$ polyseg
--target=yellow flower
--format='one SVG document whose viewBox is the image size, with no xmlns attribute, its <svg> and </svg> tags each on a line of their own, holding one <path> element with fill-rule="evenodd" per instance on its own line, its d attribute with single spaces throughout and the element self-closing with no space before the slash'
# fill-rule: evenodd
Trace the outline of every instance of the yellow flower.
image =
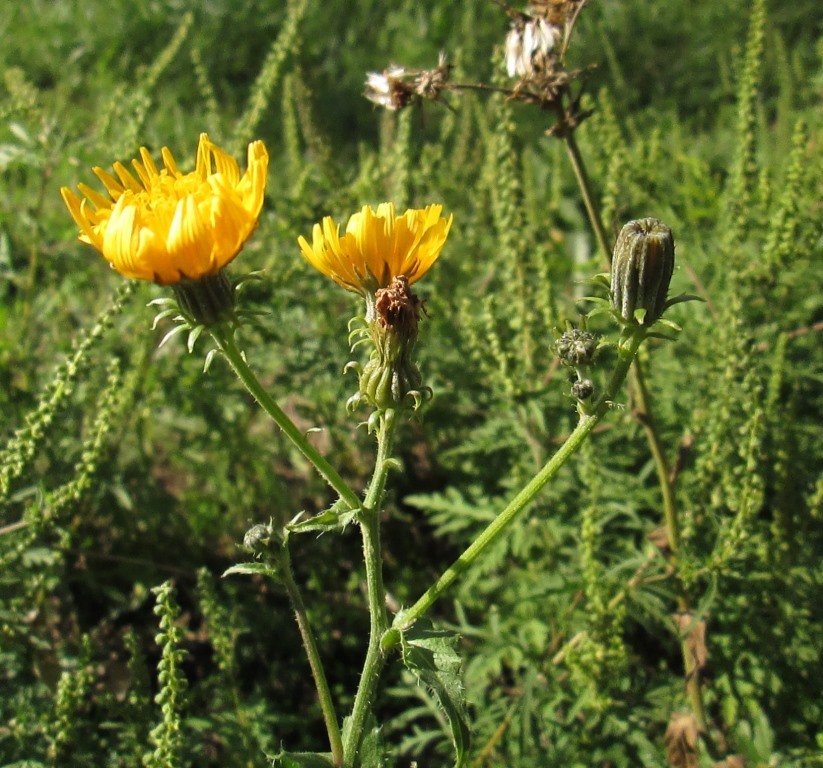
<svg viewBox="0 0 823 768">
<path fill-rule="evenodd" d="M 349 290 L 368 295 L 388 286 L 394 278 L 403 275 L 410 285 L 422 277 L 439 257 L 454 218 L 441 217 L 442 205 L 430 205 L 423 209 L 410 209 L 397 218 L 393 203 L 382 203 L 375 212 L 370 206 L 364 206 L 361 211 L 351 216 L 342 238 L 332 217 L 325 217 L 320 224 L 314 224 L 311 246 L 303 236 L 297 239 L 303 255 L 315 268 Z"/>
<path fill-rule="evenodd" d="M 84 184 L 77 185 L 83 197 L 64 187 L 60 192 L 80 231 L 79 239 L 94 246 L 121 275 L 165 285 L 185 280 L 197 280 L 215 274 L 234 259 L 256 228 L 263 202 L 267 178 L 268 154 L 262 141 L 249 144 L 247 171 L 241 176 L 237 162 L 210 141 L 204 132 L 199 140 L 195 170 L 187 175 L 180 172 L 170 151 L 162 148 L 163 167 L 159 171 L 146 147 L 140 149 L 140 159 L 131 161 L 138 178 L 119 162 L 113 165 L 117 178 L 100 168 L 92 169 L 105 187 L 111 199 Z"/>
</svg>

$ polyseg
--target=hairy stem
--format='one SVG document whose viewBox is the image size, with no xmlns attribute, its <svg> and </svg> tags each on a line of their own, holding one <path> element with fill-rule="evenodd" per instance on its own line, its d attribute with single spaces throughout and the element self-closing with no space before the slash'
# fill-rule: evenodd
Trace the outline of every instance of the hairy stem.
<svg viewBox="0 0 823 768">
<path fill-rule="evenodd" d="M 473 565 L 482 554 L 500 537 L 522 510 L 528 506 L 542 489 L 557 473 L 584 442 L 597 424 L 607 412 L 624 381 L 638 349 L 647 334 L 642 326 L 634 326 L 629 337 L 620 345 L 618 362 L 607 386 L 590 410 L 581 413 L 577 426 L 558 450 L 535 476 L 441 576 L 408 610 L 398 615 L 397 629 L 403 631 L 424 615 L 452 584 Z M 391 632 L 386 637 L 383 645 L 387 649 L 400 643 L 400 632 Z"/>
<path fill-rule="evenodd" d="M 381 646 L 381 639 L 388 629 L 388 617 L 386 609 L 382 570 L 382 555 L 380 537 L 380 517 L 386 482 L 389 470 L 397 416 L 394 410 L 389 409 L 381 416 L 377 431 L 378 449 L 375 468 L 359 517 L 363 541 L 363 548 L 367 582 L 367 596 L 370 619 L 370 634 L 366 656 L 345 739 L 345 764 L 347 768 L 357 768 L 360 750 L 379 680 L 386 658 L 385 650 Z"/>
<path fill-rule="evenodd" d="M 210 329 L 213 338 L 246 388 L 258 403 L 307 459 L 312 463 L 319 473 L 352 509 L 359 509 L 360 499 L 334 468 L 312 445 L 264 388 L 247 363 L 243 354 L 237 346 L 230 331 L 220 326 L 216 326 Z"/>
<path fill-rule="evenodd" d="M 344 764 L 344 755 L 342 738 L 334 705 L 319 652 L 302 595 L 294 579 L 288 544 L 279 549 L 279 565 L 278 574 L 282 580 L 290 599 L 314 680 L 324 721 L 328 734 L 334 768 L 342 768 Z"/>
</svg>

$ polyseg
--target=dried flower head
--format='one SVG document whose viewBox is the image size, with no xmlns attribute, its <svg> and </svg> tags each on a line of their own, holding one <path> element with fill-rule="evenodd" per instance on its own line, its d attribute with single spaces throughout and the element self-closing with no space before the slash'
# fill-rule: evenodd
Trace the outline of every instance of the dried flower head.
<svg viewBox="0 0 823 768">
<path fill-rule="evenodd" d="M 368 73 L 365 88 L 365 97 L 374 103 L 391 110 L 401 109 L 408 105 L 414 94 L 414 87 L 407 81 L 408 73 L 406 69 L 397 65 L 392 65 L 381 73 L 373 72 Z"/>
<path fill-rule="evenodd" d="M 420 313 L 423 308 L 423 301 L 413 294 L 410 288 L 408 280 L 405 275 L 397 275 L 386 288 L 378 289 L 375 294 L 375 313 L 377 321 L 386 327 L 402 331 L 409 337 L 416 333 L 417 325 L 420 319 Z"/>
<path fill-rule="evenodd" d="M 137 177 L 118 161 L 113 167 L 117 179 L 101 168 L 93 168 L 94 172 L 106 188 L 107 196 L 84 184 L 77 185 L 83 197 L 64 187 L 60 192 L 80 231 L 80 240 L 96 247 L 112 267 L 125 277 L 150 281 L 165 285 L 212 276 L 233 260 L 256 228 L 262 207 L 267 178 L 268 154 L 262 141 L 249 144 L 247 169 L 242 176 L 236 161 L 210 141 L 205 133 L 200 135 L 194 172 L 186 174 L 180 172 L 170 151 L 166 147 L 161 150 L 164 166 L 159 170 L 146 147 L 140 149 L 140 159 L 131 161 Z"/>
<path fill-rule="evenodd" d="M 528 80 L 538 74 L 550 71 L 554 68 L 556 61 L 555 49 L 563 35 L 563 29 L 550 23 L 547 19 L 541 16 L 534 17 L 522 15 L 515 19 L 505 41 L 505 61 L 507 71 L 510 77 L 517 77 Z"/>
<path fill-rule="evenodd" d="M 381 73 L 375 72 L 368 73 L 364 93 L 365 97 L 374 103 L 391 110 L 398 110 L 407 106 L 414 100 L 438 100 L 447 88 L 451 66 L 447 63 L 446 54 L 440 53 L 438 66 L 432 69 L 409 69 L 396 65 L 392 65 Z"/>
</svg>

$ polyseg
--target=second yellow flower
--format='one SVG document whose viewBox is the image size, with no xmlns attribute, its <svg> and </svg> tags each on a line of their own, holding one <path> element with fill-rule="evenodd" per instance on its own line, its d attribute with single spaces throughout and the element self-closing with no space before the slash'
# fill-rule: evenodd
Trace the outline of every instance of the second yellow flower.
<svg viewBox="0 0 823 768">
<path fill-rule="evenodd" d="M 315 268 L 349 290 L 365 295 L 373 295 L 376 290 L 387 287 L 396 276 L 404 275 L 411 285 L 424 275 L 439 257 L 453 221 L 453 215 L 447 219 L 441 216 L 442 205 L 430 205 L 423 209 L 409 209 L 401 216 L 397 216 L 393 203 L 382 203 L 374 210 L 368 205 L 350 217 L 344 234 L 340 236 L 339 227 L 332 217 L 325 217 L 320 224 L 314 224 L 311 244 L 302 236 L 298 241 L 303 255 Z"/>
</svg>

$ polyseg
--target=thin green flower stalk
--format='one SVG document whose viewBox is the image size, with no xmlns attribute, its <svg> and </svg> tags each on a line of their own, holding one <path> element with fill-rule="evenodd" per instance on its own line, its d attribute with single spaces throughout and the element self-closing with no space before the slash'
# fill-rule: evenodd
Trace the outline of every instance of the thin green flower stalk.
<svg viewBox="0 0 823 768">
<path fill-rule="evenodd" d="M 243 547 L 263 562 L 243 563 L 231 567 L 222 575 L 257 573 L 273 579 L 284 586 L 292 606 L 314 682 L 329 740 L 333 768 L 342 768 L 344 764 L 342 735 L 339 728 L 337 715 L 315 636 L 301 592 L 294 578 L 289 547 L 289 528 L 271 521 L 267 524 L 255 524 L 244 536 Z"/>
<path fill-rule="evenodd" d="M 369 642 L 361 676 L 346 734 L 345 747 L 346 766 L 356 766 L 358 757 L 380 676 L 387 657 L 386 649 L 382 647 L 381 640 L 389 628 L 382 571 L 382 553 L 380 537 L 380 517 L 388 474 L 392 465 L 391 456 L 397 422 L 397 412 L 393 409 L 387 409 L 380 415 L 376 431 L 378 447 L 375 468 L 363 505 L 358 516 L 361 528 L 367 581 L 367 596 L 370 618 Z"/>
<path fill-rule="evenodd" d="M 607 384 L 590 405 L 587 398 L 593 395 L 587 388 L 586 397 L 577 392 L 579 419 L 577 426 L 558 450 L 535 476 L 414 605 L 396 616 L 393 629 L 384 639 L 384 647 L 395 647 L 401 641 L 401 632 L 409 628 L 422 617 L 453 583 L 468 570 L 503 533 L 581 446 L 612 406 L 628 374 L 642 343 L 655 326 L 649 321 L 658 319 L 668 306 L 683 301 L 684 297 L 666 300 L 674 259 L 674 245 L 670 229 L 654 218 L 626 223 L 614 252 L 612 286 L 617 285 L 618 290 L 610 293 L 610 301 L 597 300 L 602 306 L 601 312 L 609 312 L 623 329 L 617 345 L 617 361 Z M 596 340 L 578 332 L 565 336 L 559 349 L 569 363 L 586 363 L 596 352 Z"/>
<path fill-rule="evenodd" d="M 583 444 L 597 425 L 610 410 L 628 373 L 637 352 L 647 335 L 648 329 L 638 324 L 628 326 L 618 347 L 618 360 L 608 383 L 589 410 L 581 407 L 578 424 L 562 445 L 543 467 L 443 574 L 409 609 L 397 614 L 392 630 L 384 638 L 383 643 L 386 650 L 400 644 L 402 632 L 409 628 L 428 611 L 456 580 L 470 569 L 479 559 L 506 531 L 515 519 L 525 510 L 541 491 Z"/>
<path fill-rule="evenodd" d="M 383 582 L 380 520 L 388 474 L 393 465 L 392 448 L 399 414 L 414 412 L 430 394 L 415 363 L 413 356 L 423 304 L 410 288 L 438 259 L 453 221 L 441 216 L 442 206 L 432 204 L 423 209 L 411 209 L 398 216 L 392 203 L 384 203 L 373 209 L 367 205 L 349 219 L 343 236 L 331 216 L 314 226 L 311 242 L 301 236 L 298 241 L 303 255 L 311 265 L 349 291 L 360 295 L 364 303 L 364 315 L 355 319 L 351 336 L 356 347 L 363 343 L 371 348 L 367 364 L 349 363 L 359 374 L 358 392 L 346 404 L 352 410 L 364 404 L 372 411 L 366 424 L 377 440 L 377 453 L 374 471 L 363 501 L 356 514 L 362 533 L 370 627 L 368 645 L 357 693 L 344 733 L 345 768 L 355 768 L 360 764 L 362 746 L 372 714 L 375 694 L 388 653 L 381 642 L 389 627 Z"/>
<path fill-rule="evenodd" d="M 245 356 L 237 346 L 232 329 L 224 324 L 219 324 L 209 329 L 213 339 L 245 387 L 263 409 L 326 481 L 338 494 L 352 510 L 360 508 L 360 499 L 337 471 L 308 440 L 267 391 L 247 363 Z"/>
<path fill-rule="evenodd" d="M 328 736 L 334 767 L 341 768 L 344 764 L 344 747 L 332 696 L 326 677 L 322 661 L 301 592 L 294 578 L 287 541 L 279 550 L 279 563 L 278 574 L 288 593 L 315 684 L 322 713 Z"/>
</svg>

